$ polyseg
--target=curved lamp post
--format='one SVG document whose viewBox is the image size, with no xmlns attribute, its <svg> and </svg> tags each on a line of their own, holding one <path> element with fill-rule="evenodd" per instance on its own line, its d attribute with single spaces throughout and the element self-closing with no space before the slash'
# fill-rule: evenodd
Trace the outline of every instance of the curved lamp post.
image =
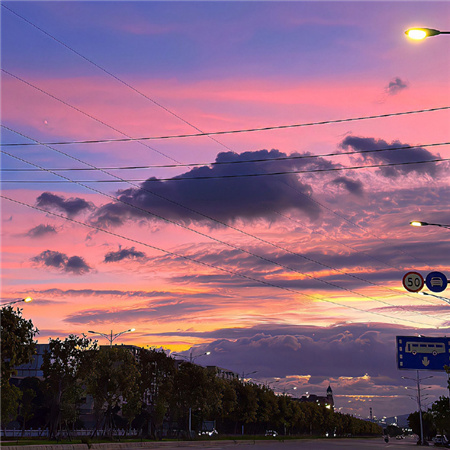
<svg viewBox="0 0 450 450">
<path fill-rule="evenodd" d="M 180 357 L 192 363 L 198 358 L 202 356 L 209 355 L 210 355 L 211 351 L 210 353 L 209 351 L 201 354 L 195 355 L 193 357 L 193 353 L 191 350 L 188 358 L 188 356 L 177 353 L 171 353 L 174 355 L 178 357 Z"/>
<path fill-rule="evenodd" d="M 1 304 L 1 307 L 11 305 L 17 303 L 23 302 L 27 303 L 32 301 L 32 299 L 31 297 L 27 297 L 25 298 L 8 302 L 4 303 Z"/>
<path fill-rule="evenodd" d="M 410 225 L 415 227 L 430 226 L 435 226 L 443 228 L 450 229 L 450 225 L 443 224 L 431 223 L 420 221 L 412 221 L 411 220 Z"/>
<path fill-rule="evenodd" d="M 421 27 L 417 28 L 411 28 L 405 31 L 405 34 L 410 38 L 416 40 L 422 40 L 428 37 L 429 37 L 441 34 L 450 34 L 450 31 L 442 31 L 434 29 L 428 28 L 424 28 Z"/>
<path fill-rule="evenodd" d="M 91 333 L 105 337 L 109 342 L 110 343 L 110 347 L 112 347 L 112 342 L 117 338 L 122 335 L 126 333 L 135 331 L 135 328 L 133 328 L 114 334 L 113 333 L 112 329 L 110 334 L 109 334 L 93 331 L 88 331 L 88 333 Z"/>
</svg>

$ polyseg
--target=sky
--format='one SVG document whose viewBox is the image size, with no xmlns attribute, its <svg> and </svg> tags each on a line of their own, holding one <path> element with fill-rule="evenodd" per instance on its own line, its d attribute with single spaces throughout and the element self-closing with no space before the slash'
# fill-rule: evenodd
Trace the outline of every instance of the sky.
<svg viewBox="0 0 450 450">
<path fill-rule="evenodd" d="M 23 314 L 39 328 L 38 343 L 90 331 L 116 334 L 135 327 L 113 341 L 193 355 L 198 364 L 220 366 L 292 396 L 323 395 L 331 384 L 337 410 L 363 417 L 401 415 L 416 410 L 413 387 L 416 371 L 397 370 L 395 336 L 445 336 L 450 334 L 450 305 L 438 297 L 405 291 L 401 279 L 410 270 L 425 276 L 432 271 L 449 272 L 450 230 L 439 227 L 410 227 L 411 219 L 450 225 L 449 126 L 450 82 L 449 36 L 438 35 L 419 42 L 409 40 L 403 32 L 414 25 L 448 30 L 449 2 L 415 1 L 164 2 L 8 1 L 1 4 L 1 53 L 2 303 L 31 296 L 34 302 L 23 305 Z M 421 371 L 428 394 L 425 405 L 447 394 L 445 373 Z"/>
</svg>

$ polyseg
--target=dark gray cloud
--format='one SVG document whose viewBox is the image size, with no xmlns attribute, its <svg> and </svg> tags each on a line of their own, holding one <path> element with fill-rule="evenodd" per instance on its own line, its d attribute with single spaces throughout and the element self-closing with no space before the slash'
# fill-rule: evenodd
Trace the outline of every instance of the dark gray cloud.
<svg viewBox="0 0 450 450">
<path fill-rule="evenodd" d="M 415 330 L 407 327 L 374 323 L 370 324 L 357 323 L 355 324 L 342 324 L 331 327 L 320 327 L 297 325 L 258 325 L 251 328 L 232 328 L 203 333 L 172 333 L 172 335 L 194 336 L 215 340 L 197 347 L 196 353 L 211 351 L 211 355 L 202 363 L 224 367 L 239 373 L 258 370 L 258 377 L 283 377 L 295 375 L 310 375 L 314 377 L 336 378 L 348 376 L 352 377 L 363 376 L 367 373 L 373 377 L 398 378 L 395 351 L 395 335 L 415 335 L 420 334 L 431 336 L 448 334 L 450 328 L 441 330 L 437 333 L 435 329 Z"/>
<path fill-rule="evenodd" d="M 57 233 L 56 229 L 53 227 L 54 226 L 41 224 L 29 230 L 26 234 L 26 236 L 33 238 L 37 238 L 42 237 L 48 235 L 56 234 Z"/>
<path fill-rule="evenodd" d="M 45 208 L 46 207 L 64 212 L 70 217 L 74 216 L 85 210 L 89 210 L 93 208 L 92 204 L 81 198 L 74 198 L 64 199 L 64 197 L 50 193 L 51 192 L 43 192 L 37 199 L 37 206 Z"/>
<path fill-rule="evenodd" d="M 161 181 L 151 178 L 142 184 L 142 189 L 131 188 L 117 192 L 120 202 L 105 204 L 92 215 L 91 222 L 101 226 L 121 226 L 127 219 L 145 217 L 160 221 L 162 217 L 184 223 L 211 221 L 195 211 L 229 224 L 239 219 L 249 221 L 260 219 L 273 219 L 277 217 L 276 212 L 298 211 L 310 219 L 316 219 L 320 212 L 320 207 L 308 197 L 312 192 L 312 186 L 302 182 L 297 174 L 283 174 L 274 176 L 253 176 L 233 178 L 202 179 L 179 181 L 172 179 L 168 181 Z M 234 163 L 197 167 L 183 174 L 177 178 L 225 177 L 231 175 L 245 175 L 336 167 L 333 163 L 321 158 L 267 161 L 247 163 L 235 163 L 249 160 L 283 158 L 286 154 L 277 150 L 262 150 L 242 153 L 226 152 L 217 154 L 216 163 Z"/>
<path fill-rule="evenodd" d="M 437 154 L 434 154 L 422 147 L 418 147 L 408 149 L 377 152 L 360 154 L 354 159 L 359 163 L 382 164 L 398 164 L 431 160 L 441 157 Z M 427 164 L 409 164 L 378 168 L 384 177 L 395 178 L 413 173 L 424 175 L 428 175 L 434 177 L 441 173 L 443 166 L 433 163 Z M 396 141 L 389 143 L 381 139 L 353 136 L 348 136 L 342 142 L 340 146 L 345 149 L 351 148 L 357 151 L 370 151 L 374 150 L 396 148 L 409 145 Z"/>
<path fill-rule="evenodd" d="M 395 95 L 397 94 L 408 87 L 408 85 L 405 81 L 401 80 L 398 76 L 394 80 L 390 81 L 388 85 L 385 89 L 386 92 L 390 95 Z"/>
<path fill-rule="evenodd" d="M 121 249 L 115 252 L 113 251 L 107 253 L 104 258 L 104 262 L 108 263 L 109 262 L 117 262 L 125 259 L 146 260 L 147 258 L 145 252 L 136 251 L 134 247 Z"/>
<path fill-rule="evenodd" d="M 72 273 L 80 275 L 87 273 L 92 270 L 87 264 L 82 257 L 77 256 L 73 256 L 69 257 L 65 254 L 57 251 L 47 250 L 30 259 L 36 263 L 48 267 L 52 267 L 60 269 L 65 272 Z"/>
<path fill-rule="evenodd" d="M 141 320 L 145 320 L 172 321 L 174 316 L 179 320 L 196 314 L 203 311 L 213 310 L 215 306 L 209 303 L 200 301 L 194 303 L 192 300 L 186 301 L 183 299 L 167 299 L 150 303 L 146 308 L 122 309 L 114 311 L 96 310 L 85 310 L 67 317 L 63 320 L 70 323 L 83 324 L 88 324 L 103 323 L 107 322 L 114 323 L 126 321 L 135 322 Z"/>
<path fill-rule="evenodd" d="M 347 177 L 343 176 L 339 177 L 338 177 L 331 181 L 331 184 L 340 185 L 344 187 L 348 192 L 357 196 L 361 196 L 364 194 L 363 183 L 359 180 L 353 180 Z"/>
</svg>

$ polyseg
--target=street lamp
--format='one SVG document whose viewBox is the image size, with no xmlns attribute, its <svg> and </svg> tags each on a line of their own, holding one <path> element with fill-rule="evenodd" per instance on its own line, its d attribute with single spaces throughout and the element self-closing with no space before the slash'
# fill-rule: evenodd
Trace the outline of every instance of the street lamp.
<svg viewBox="0 0 450 450">
<path fill-rule="evenodd" d="M 410 38 L 416 40 L 422 40 L 426 38 L 427 37 L 429 37 L 441 34 L 450 34 L 450 32 L 448 31 L 440 31 L 435 29 L 427 28 L 411 28 L 407 30 L 406 29 L 405 34 Z"/>
<path fill-rule="evenodd" d="M 27 303 L 32 301 L 33 299 L 31 297 L 27 297 L 25 298 L 8 302 L 4 303 L 2 303 L 1 307 L 11 305 L 16 303 L 23 302 Z"/>
<path fill-rule="evenodd" d="M 450 229 L 450 225 L 444 224 L 431 223 L 420 221 L 412 221 L 411 220 L 410 225 L 416 227 L 431 226 L 435 226 L 443 228 Z"/>
<path fill-rule="evenodd" d="M 242 372 L 241 380 L 242 378 L 243 382 L 248 376 L 249 375 L 257 373 L 257 371 L 253 371 L 251 372 L 247 372 L 249 373 Z"/>
<path fill-rule="evenodd" d="M 424 445 L 424 440 L 422 412 L 421 395 L 421 390 L 427 389 L 431 387 L 420 388 L 420 382 L 433 377 L 434 376 L 429 376 L 424 378 L 420 378 L 419 375 L 419 370 L 417 370 L 416 379 L 408 377 L 402 376 L 402 379 L 406 379 L 414 381 L 417 383 L 417 401 L 419 410 L 420 432 L 421 433 L 420 440 L 420 445 Z"/>
<path fill-rule="evenodd" d="M 113 333 L 112 329 L 110 334 L 109 334 L 93 331 L 88 331 L 88 333 L 91 333 L 99 335 L 104 337 L 109 341 L 110 345 L 111 348 L 112 346 L 112 342 L 118 337 L 126 333 L 135 331 L 135 328 L 133 328 L 114 334 Z"/>
<path fill-rule="evenodd" d="M 178 357 L 180 357 L 192 363 L 198 358 L 202 356 L 209 355 L 212 353 L 209 351 L 201 354 L 195 355 L 193 357 L 193 353 L 191 349 L 189 356 L 190 357 L 186 357 L 188 356 L 177 353 L 171 353 L 174 355 Z"/>
</svg>

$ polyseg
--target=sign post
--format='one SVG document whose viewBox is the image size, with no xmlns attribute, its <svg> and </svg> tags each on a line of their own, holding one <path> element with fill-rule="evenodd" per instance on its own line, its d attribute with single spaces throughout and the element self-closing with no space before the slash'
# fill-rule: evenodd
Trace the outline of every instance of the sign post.
<svg viewBox="0 0 450 450">
<path fill-rule="evenodd" d="M 398 369 L 419 370 L 445 371 L 444 366 L 450 364 L 450 337 L 429 337 L 407 336 L 397 336 L 397 363 Z"/>
</svg>

